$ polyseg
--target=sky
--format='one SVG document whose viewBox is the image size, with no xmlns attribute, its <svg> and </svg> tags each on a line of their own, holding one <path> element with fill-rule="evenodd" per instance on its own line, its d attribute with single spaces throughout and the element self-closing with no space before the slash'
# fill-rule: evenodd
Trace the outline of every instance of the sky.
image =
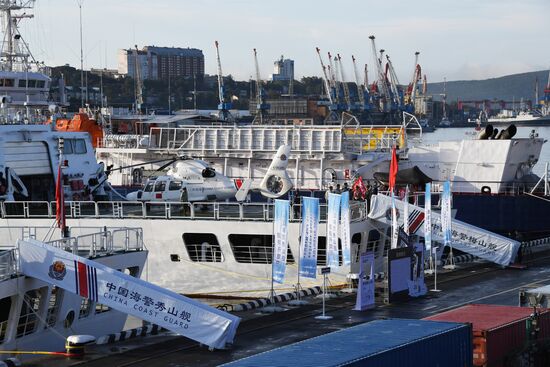
<svg viewBox="0 0 550 367">
<path fill-rule="evenodd" d="M 338 0 L 155 0 L 37 0 L 33 12 L 36 18 L 23 20 L 20 28 L 36 59 L 52 66 L 68 64 L 79 67 L 80 63 L 79 4 L 82 3 L 85 68 L 98 67 L 117 68 L 117 49 L 149 45 L 199 48 L 204 51 L 206 74 L 216 74 L 215 40 L 219 41 L 223 72 L 241 80 L 248 79 L 255 73 L 252 49 L 257 47 L 260 71 L 264 79 L 273 72 L 273 62 L 282 55 L 295 61 L 295 77 L 322 75 L 315 47 L 319 47 L 326 62 L 326 51 L 341 55 L 347 81 L 355 80 L 350 56 L 354 54 L 360 65 L 369 64 L 369 79 L 374 78 L 372 47 L 368 36 L 375 35 L 377 50 L 383 48 L 390 57 L 401 83 L 408 83 L 412 77 L 415 51 L 420 51 L 419 62 L 429 81 L 482 79 L 550 68 L 550 35 L 547 28 L 550 11 L 550 0 Z"/>
</svg>

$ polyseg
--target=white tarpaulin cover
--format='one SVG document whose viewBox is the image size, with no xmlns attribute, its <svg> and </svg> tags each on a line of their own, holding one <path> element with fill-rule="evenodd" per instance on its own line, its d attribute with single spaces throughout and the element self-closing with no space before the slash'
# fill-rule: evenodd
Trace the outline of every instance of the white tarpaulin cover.
<svg viewBox="0 0 550 367">
<path fill-rule="evenodd" d="M 139 279 L 135 278 L 106 266 L 51 246 L 37 240 L 18 240 L 20 256 L 21 270 L 24 275 L 42 280 L 73 293 L 158 325 L 213 348 L 224 348 L 227 342 L 232 344 L 240 318 Z"/>
<path fill-rule="evenodd" d="M 505 266 L 514 260 L 520 245 L 519 242 L 466 223 L 452 219 L 452 244 L 454 248 L 492 262 Z M 392 199 L 388 196 L 379 194 L 372 197 L 370 214 L 369 212 L 369 218 L 391 225 L 391 211 Z M 424 209 L 410 204 L 409 225 L 410 234 L 416 234 L 420 236 L 424 236 Z M 442 230 L 442 226 L 440 213 L 432 211 L 432 233 L 433 239 L 440 241 L 444 241 Z M 403 213 L 403 202 L 396 199 L 395 204 L 399 213 Z M 398 215 L 398 224 L 402 226 L 403 222 L 402 215 Z"/>
</svg>

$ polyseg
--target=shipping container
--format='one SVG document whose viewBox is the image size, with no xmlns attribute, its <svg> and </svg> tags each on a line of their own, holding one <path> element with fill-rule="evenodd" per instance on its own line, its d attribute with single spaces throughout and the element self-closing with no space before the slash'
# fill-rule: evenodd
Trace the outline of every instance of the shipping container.
<svg viewBox="0 0 550 367">
<path fill-rule="evenodd" d="M 396 366 L 401 367 L 464 367 L 472 365 L 472 357 L 471 324 L 399 319 L 373 321 L 289 345 L 223 365 L 234 367 L 285 367 L 292 366 L 307 367 L 357 366 L 380 367 Z"/>
<path fill-rule="evenodd" d="M 455 322 L 472 324 L 473 336 L 473 358 L 474 366 L 503 366 L 520 351 L 525 348 L 529 340 L 531 327 L 529 320 L 533 312 L 533 308 L 508 306 L 472 304 L 426 318 L 424 320 Z M 539 315 L 539 330 L 535 339 L 542 340 L 548 338 L 550 329 L 550 313 L 544 309 Z"/>
</svg>

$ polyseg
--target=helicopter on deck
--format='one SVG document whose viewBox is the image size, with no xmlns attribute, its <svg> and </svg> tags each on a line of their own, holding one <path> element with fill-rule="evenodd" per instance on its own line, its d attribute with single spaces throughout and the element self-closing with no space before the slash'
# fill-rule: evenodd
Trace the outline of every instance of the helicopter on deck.
<svg viewBox="0 0 550 367">
<path fill-rule="evenodd" d="M 292 189 L 293 185 L 286 170 L 288 163 L 288 157 L 290 153 L 290 146 L 284 144 L 277 151 L 265 176 L 259 184 L 255 185 L 254 180 L 234 180 L 216 171 L 203 160 L 180 157 L 174 158 L 156 171 L 161 171 L 168 167 L 171 167 L 166 174 L 151 177 L 146 182 L 143 189 L 127 194 L 126 199 L 132 201 L 178 201 L 185 202 L 208 201 L 218 201 L 235 198 L 239 201 L 246 199 L 249 191 L 258 191 L 264 196 L 270 198 L 277 198 L 285 194 Z"/>
</svg>

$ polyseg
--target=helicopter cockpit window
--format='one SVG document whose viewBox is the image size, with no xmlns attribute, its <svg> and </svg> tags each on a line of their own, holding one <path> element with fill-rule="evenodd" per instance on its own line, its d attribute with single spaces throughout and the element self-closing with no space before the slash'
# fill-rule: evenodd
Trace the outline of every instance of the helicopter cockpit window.
<svg viewBox="0 0 550 367">
<path fill-rule="evenodd" d="M 275 194 L 277 194 L 282 191 L 283 186 L 283 182 L 282 180 L 279 176 L 273 175 L 268 178 L 267 183 L 266 185 L 268 190 Z"/>
<path fill-rule="evenodd" d="M 144 187 L 144 192 L 152 192 L 153 190 L 154 182 L 148 182 L 145 188 Z"/>
<path fill-rule="evenodd" d="M 164 192 L 166 187 L 166 183 L 163 181 L 159 181 L 155 183 L 154 191 L 157 192 Z"/>
<path fill-rule="evenodd" d="M 182 183 L 179 181 L 171 181 L 169 184 L 169 190 L 172 191 L 180 190 L 182 186 Z"/>
<path fill-rule="evenodd" d="M 202 175 L 205 178 L 210 178 L 215 177 L 215 169 L 211 168 L 212 167 L 208 167 L 204 169 L 203 168 Z"/>
</svg>

